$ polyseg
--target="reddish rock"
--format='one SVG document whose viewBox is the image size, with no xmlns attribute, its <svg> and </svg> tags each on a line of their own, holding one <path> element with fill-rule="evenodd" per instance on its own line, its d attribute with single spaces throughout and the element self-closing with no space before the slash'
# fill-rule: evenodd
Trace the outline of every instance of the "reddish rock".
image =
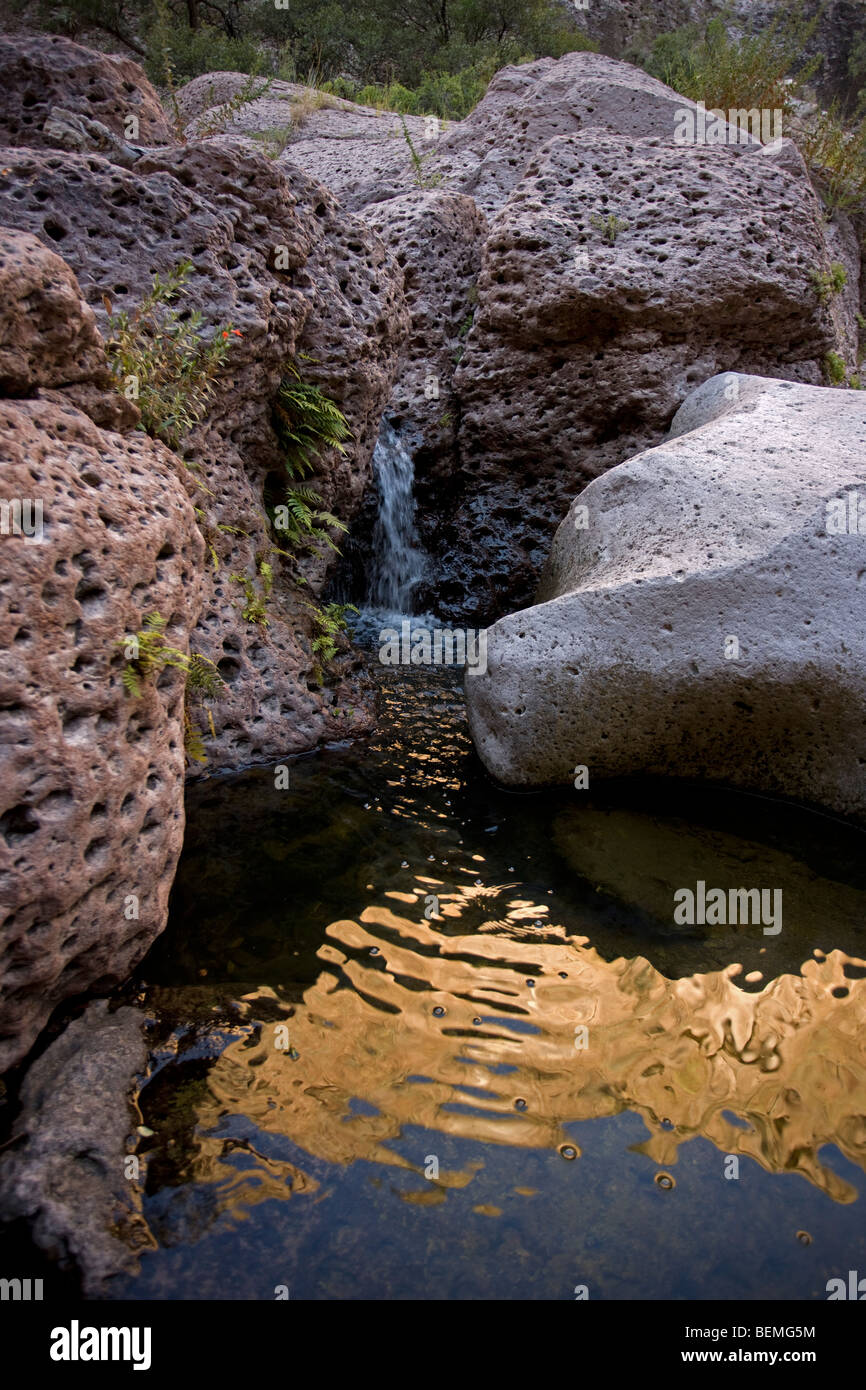
<svg viewBox="0 0 866 1390">
<path fill-rule="evenodd" d="M 65 38 L 44 34 L 0 38 L 0 88 L 4 92 L 0 115 L 0 145 L 50 146 L 52 141 L 42 130 L 51 108 L 57 106 L 99 121 L 116 135 L 155 145 L 169 142 L 174 137 L 153 86 L 135 62 L 87 49 Z"/>
<path fill-rule="evenodd" d="M 126 661 L 117 639 L 139 630 L 150 612 L 167 618 L 167 641 L 185 651 L 199 611 L 203 545 L 173 454 L 143 434 L 122 435 L 101 430 L 60 389 L 90 361 L 95 379 L 80 385 L 111 414 L 117 395 L 98 384 L 107 369 L 100 341 L 70 269 L 32 238 L 3 231 L 3 274 L 34 290 L 4 303 L 6 340 L 18 397 L 0 400 L 3 524 L 0 539 L 0 645 L 5 653 L 0 684 L 3 777 L 0 789 L 0 1072 L 27 1052 L 56 1005 L 69 996 L 123 980 L 164 926 L 169 892 L 183 836 L 184 682 L 180 671 L 166 672 L 133 700 L 120 680 Z"/>
</svg>

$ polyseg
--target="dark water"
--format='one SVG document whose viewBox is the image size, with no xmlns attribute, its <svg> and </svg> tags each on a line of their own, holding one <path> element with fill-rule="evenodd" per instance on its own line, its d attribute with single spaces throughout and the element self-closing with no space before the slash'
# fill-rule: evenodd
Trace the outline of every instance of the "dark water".
<svg viewBox="0 0 866 1390">
<path fill-rule="evenodd" d="M 327 750 L 292 763 L 288 790 L 266 769 L 197 785 L 189 794 L 187 837 L 169 927 L 141 968 L 142 996 L 154 1023 L 155 1067 L 140 1096 L 145 1213 L 155 1246 L 116 1296 L 147 1298 L 340 1298 L 572 1298 L 585 1285 L 591 1298 L 824 1299 L 826 1280 L 866 1266 L 863 1171 L 866 1166 L 866 865 L 863 836 L 825 817 L 743 795 L 653 785 L 515 795 L 492 786 L 472 753 L 459 684 L 448 672 L 388 675 L 379 734 L 369 742 Z M 761 926 L 675 926 L 672 894 L 702 879 L 709 886 L 781 888 L 784 905 L 782 932 L 765 936 Z"/>
</svg>

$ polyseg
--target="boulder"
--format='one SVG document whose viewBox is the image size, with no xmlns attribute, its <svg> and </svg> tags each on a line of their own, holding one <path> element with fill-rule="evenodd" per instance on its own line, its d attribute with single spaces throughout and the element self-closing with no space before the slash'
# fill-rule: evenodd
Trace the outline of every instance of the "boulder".
<svg viewBox="0 0 866 1390">
<path fill-rule="evenodd" d="M 166 671 L 133 700 L 121 681 L 126 661 L 118 640 L 141 629 L 148 614 L 160 613 L 166 621 L 166 641 L 185 651 L 199 612 L 203 545 L 174 454 L 142 433 L 126 435 L 97 427 L 93 415 L 126 421 L 131 406 L 113 393 L 102 343 L 70 268 L 32 237 L 4 230 L 0 236 L 0 271 L 11 297 L 4 300 L 5 360 L 16 396 L 0 398 L 0 454 L 4 487 L 0 536 L 0 643 L 5 653 L 0 689 L 4 773 L 0 798 L 0 1071 L 26 1053 L 56 1005 L 69 996 L 122 981 L 165 925 L 168 896 L 183 836 L 184 682 L 181 671 Z M 89 416 L 75 402 L 84 389 Z"/>
<path fill-rule="evenodd" d="M 111 1277 L 137 1269 L 137 1253 L 154 1245 L 142 1213 L 142 1184 L 126 1176 L 124 1159 L 137 1121 L 128 1099 L 138 1073 L 144 1071 L 147 1055 L 142 1014 L 128 1006 L 110 1013 L 105 1001 L 95 1001 L 57 1037 L 30 1067 L 22 1083 L 12 1145 L 0 1158 L 0 1220 L 27 1219 L 35 1244 L 63 1269 L 81 1270 L 86 1297 L 105 1297 Z"/>
<path fill-rule="evenodd" d="M 0 121 L 0 145 L 50 146 L 54 141 L 43 129 L 52 107 L 58 106 L 101 123 L 115 135 L 153 145 L 171 142 L 172 132 L 155 90 L 139 65 L 127 59 L 96 52 L 55 34 L 0 36 L 0 85 L 4 97 Z"/>
<path fill-rule="evenodd" d="M 370 725 L 370 697 L 350 660 L 325 690 L 316 681 L 310 608 L 327 575 L 328 559 L 308 558 L 301 567 L 308 586 L 301 597 L 292 585 L 289 567 L 277 553 L 265 510 L 266 484 L 285 474 L 272 425 L 273 402 L 291 360 L 344 411 L 353 436 L 344 455 L 331 450 L 310 482 L 322 495 L 324 507 L 350 522 L 370 479 L 372 452 L 408 325 L 400 273 L 372 228 L 341 209 L 333 195 L 296 168 L 283 168 L 238 138 L 216 137 L 167 148 L 150 148 L 122 167 L 97 152 L 6 150 L 0 158 L 10 220 L 62 254 L 74 271 L 99 326 L 108 331 L 107 308 L 132 310 L 150 290 L 155 274 L 165 275 L 185 259 L 192 264 L 182 304 L 202 314 L 204 340 L 232 326 L 231 347 L 206 419 L 183 443 L 184 479 L 207 544 L 197 649 L 215 661 L 225 681 L 222 697 L 212 705 L 214 736 L 207 739 L 205 772 L 279 758 Z M 245 618 L 247 583 L 266 607 L 266 623 Z M 271 592 L 261 562 L 274 570 Z"/>
<path fill-rule="evenodd" d="M 688 397 L 675 418 L 668 441 L 607 472 L 581 492 L 557 533 L 535 606 L 498 621 L 488 633 L 487 671 L 466 680 L 470 725 L 479 752 L 490 773 L 507 785 L 570 783 L 581 765 L 593 779 L 640 775 L 698 778 L 799 800 L 866 823 L 866 641 L 863 630 L 864 540 L 866 536 L 866 404 L 861 394 L 733 374 L 713 378 Z"/>
<path fill-rule="evenodd" d="M 529 603 L 553 531 L 579 486 L 661 438 L 678 406 L 692 387 L 725 368 L 820 383 L 826 354 L 844 340 L 853 363 L 856 339 L 856 267 L 849 302 L 822 302 L 812 274 L 831 263 L 819 206 L 799 157 L 787 140 L 777 155 L 725 147 L 680 146 L 593 131 L 555 138 L 542 149 L 489 228 L 478 285 L 478 308 L 453 385 L 461 405 L 455 476 L 440 530 L 442 549 L 452 553 L 449 575 L 462 614 L 472 621 Z M 476 540 L 471 550 L 457 541 L 468 533 Z"/>
<path fill-rule="evenodd" d="M 695 105 L 641 69 L 594 52 L 574 52 L 557 60 L 546 58 L 501 70 L 492 80 L 483 98 L 470 114 L 439 141 L 430 169 L 475 198 L 488 215 L 501 207 L 525 174 L 536 152 L 556 137 L 595 129 L 636 140 L 654 138 L 672 144 L 677 124 L 677 113 Z"/>
<path fill-rule="evenodd" d="M 240 92 L 249 88 L 249 78 L 240 73 L 218 72 L 196 77 L 178 91 L 178 109 L 191 138 L 224 131 L 235 136 L 248 136 L 253 147 L 268 150 L 281 166 L 293 164 L 338 195 L 342 207 L 351 211 L 402 195 L 422 183 L 441 131 L 440 121 L 383 111 L 334 97 L 301 84 L 272 80 L 263 96 L 234 110 L 231 104 Z M 410 140 L 422 162 L 420 175 L 411 155 Z"/>
</svg>

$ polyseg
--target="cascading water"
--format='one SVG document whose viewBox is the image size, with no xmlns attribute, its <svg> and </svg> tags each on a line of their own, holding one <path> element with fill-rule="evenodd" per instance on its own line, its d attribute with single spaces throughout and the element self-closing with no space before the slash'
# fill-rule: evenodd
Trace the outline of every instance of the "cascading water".
<svg viewBox="0 0 866 1390">
<path fill-rule="evenodd" d="M 423 574 L 423 555 L 418 547 L 415 528 L 414 463 L 397 430 L 387 421 L 383 420 L 373 460 L 379 495 L 379 510 L 372 537 L 372 560 L 366 605 L 379 610 L 407 615 L 411 613 L 412 595 Z"/>
</svg>

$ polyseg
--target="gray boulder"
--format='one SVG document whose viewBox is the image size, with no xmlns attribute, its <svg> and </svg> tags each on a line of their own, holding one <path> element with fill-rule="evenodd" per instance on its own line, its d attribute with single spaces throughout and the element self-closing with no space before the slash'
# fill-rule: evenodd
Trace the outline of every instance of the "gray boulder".
<svg viewBox="0 0 866 1390">
<path fill-rule="evenodd" d="M 700 778 L 798 799 L 866 822 L 866 601 L 866 399 L 860 394 L 730 373 L 714 377 L 690 395 L 675 416 L 668 440 L 597 478 L 578 496 L 557 533 L 535 606 L 500 620 L 489 630 L 487 671 L 466 680 L 471 729 L 480 755 L 493 776 L 510 785 L 566 783 L 584 766 L 590 780 L 639 774 Z"/>
<path fill-rule="evenodd" d="M 106 1001 L 96 1001 L 64 1029 L 32 1066 L 23 1082 L 13 1144 L 0 1160 L 0 1220 L 28 1219 L 36 1245 L 63 1266 L 82 1270 L 85 1295 L 104 1296 L 108 1279 L 122 1272 L 135 1273 L 138 1253 L 154 1244 L 142 1213 L 142 1183 L 130 1176 L 135 1166 L 126 1162 L 133 1130 L 139 1118 L 128 1099 L 138 1074 L 145 1071 L 147 1052 L 141 1013 L 128 1006 L 109 1014 Z"/>
</svg>

